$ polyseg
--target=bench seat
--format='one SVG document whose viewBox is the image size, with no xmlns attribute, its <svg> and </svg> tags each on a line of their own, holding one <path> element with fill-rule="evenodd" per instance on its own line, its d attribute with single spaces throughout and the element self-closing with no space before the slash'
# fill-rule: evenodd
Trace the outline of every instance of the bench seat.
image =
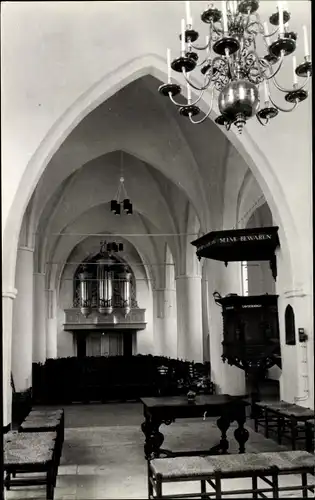
<svg viewBox="0 0 315 500">
<path fill-rule="evenodd" d="M 278 444 L 281 444 L 283 437 L 291 441 L 292 450 L 295 450 L 297 441 L 301 440 L 305 441 L 305 449 L 310 450 L 311 448 L 309 434 L 305 424 L 309 420 L 314 418 L 314 410 L 302 407 L 298 405 L 281 401 L 280 402 L 270 401 L 261 401 L 255 403 L 255 408 L 253 412 L 254 418 L 255 431 L 258 432 L 259 427 L 263 427 L 265 437 L 269 438 L 270 431 L 276 432 Z"/>
<path fill-rule="evenodd" d="M 56 453 L 56 440 L 57 436 L 55 432 L 43 433 L 26 433 L 10 432 L 5 436 L 4 443 L 4 468 L 5 474 L 4 484 L 7 490 L 14 486 L 22 486 L 46 484 L 46 496 L 48 500 L 53 500 L 54 494 L 54 488 L 56 484 L 56 479 L 58 471 L 58 457 Z M 46 473 L 41 477 L 22 477 L 16 478 L 16 473 L 31 474 L 36 473 Z"/>
<path fill-rule="evenodd" d="M 46 443 L 50 446 L 55 447 L 55 443 L 57 436 L 57 432 L 50 432 L 42 433 L 44 432 L 20 433 L 17 431 L 11 431 L 4 435 L 4 447 L 7 443 L 11 443 L 10 446 L 19 446 L 25 442 L 36 446 L 37 443 L 43 444 Z"/>
<path fill-rule="evenodd" d="M 307 474 L 314 474 L 315 459 L 313 454 L 303 451 L 250 453 L 232 455 L 224 455 L 201 457 L 182 457 L 155 459 L 148 463 L 148 499 L 177 498 L 221 498 L 226 495 L 233 494 L 243 495 L 251 493 L 253 498 L 266 498 L 265 492 L 272 492 L 273 498 L 279 498 L 279 491 L 302 491 L 303 497 L 307 496 L 308 491 L 314 492 L 314 485 L 307 484 Z M 163 483 L 180 482 L 182 481 L 200 481 L 200 492 L 176 494 L 163 496 L 162 489 Z M 251 485 L 250 489 L 223 491 L 222 486 L 222 479 L 240 478 L 251 478 Z M 279 486 L 279 475 L 301 475 L 301 484 L 297 486 Z M 258 488 L 258 478 L 264 481 L 264 486 Z M 207 485 L 212 487 L 211 491 L 206 490 Z"/>
<path fill-rule="evenodd" d="M 22 433 L 37 432 L 46 432 L 56 431 L 60 454 L 61 454 L 62 445 L 64 440 L 64 413 L 63 409 L 59 410 L 32 410 L 19 427 L 18 431 Z"/>
</svg>

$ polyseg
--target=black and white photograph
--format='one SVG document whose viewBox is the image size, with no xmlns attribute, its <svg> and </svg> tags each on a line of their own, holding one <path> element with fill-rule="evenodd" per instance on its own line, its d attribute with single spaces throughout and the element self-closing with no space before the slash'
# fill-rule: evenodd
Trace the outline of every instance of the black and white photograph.
<svg viewBox="0 0 315 500">
<path fill-rule="evenodd" d="M 0 348 L 0 380 L 1 476 L 0 500 L 148 500 L 298 498 L 315 498 L 314 415 L 314 325 L 312 107 L 312 2 L 308 0 L 237 0 L 181 1 L 9 0 L 1 2 L 1 112 L 2 324 Z"/>
</svg>

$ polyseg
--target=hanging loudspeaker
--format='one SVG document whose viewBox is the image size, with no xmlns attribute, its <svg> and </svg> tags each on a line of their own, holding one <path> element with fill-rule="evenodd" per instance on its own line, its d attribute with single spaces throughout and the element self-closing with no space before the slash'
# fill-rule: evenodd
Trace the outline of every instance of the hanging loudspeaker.
<svg viewBox="0 0 315 500">
<path fill-rule="evenodd" d="M 130 199 L 124 199 L 123 202 L 123 208 L 126 213 L 127 213 L 131 204 L 130 201 Z"/>
<path fill-rule="evenodd" d="M 117 202 L 116 200 L 111 200 L 111 210 L 112 212 L 116 212 L 118 203 Z"/>
</svg>

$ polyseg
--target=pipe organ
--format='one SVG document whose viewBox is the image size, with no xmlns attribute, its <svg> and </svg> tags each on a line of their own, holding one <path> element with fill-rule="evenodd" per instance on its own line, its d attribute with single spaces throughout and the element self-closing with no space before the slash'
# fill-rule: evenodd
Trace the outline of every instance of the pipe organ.
<svg viewBox="0 0 315 500">
<path fill-rule="evenodd" d="M 102 245 L 101 251 L 98 255 L 83 262 L 79 267 L 74 278 L 74 307 L 79 307 L 82 314 L 86 317 L 96 308 L 99 314 L 109 316 L 115 312 L 119 312 L 125 317 L 129 315 L 132 308 L 138 308 L 135 296 L 135 281 L 133 275 L 129 266 L 124 262 L 119 261 L 112 251 L 104 250 Z"/>
</svg>

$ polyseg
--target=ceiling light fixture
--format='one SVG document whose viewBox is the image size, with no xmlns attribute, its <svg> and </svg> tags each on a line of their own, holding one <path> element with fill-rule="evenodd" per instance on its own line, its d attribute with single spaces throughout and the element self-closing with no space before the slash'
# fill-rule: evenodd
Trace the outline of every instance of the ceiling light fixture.
<svg viewBox="0 0 315 500">
<path fill-rule="evenodd" d="M 292 112 L 297 105 L 309 96 L 305 88 L 312 74 L 312 67 L 306 26 L 303 26 L 304 48 L 304 61 L 297 66 L 296 56 L 292 56 L 293 86 L 288 89 L 279 84 L 276 78 L 286 57 L 294 53 L 296 46 L 297 34 L 289 29 L 290 14 L 284 6 L 285 2 L 278 2 L 277 12 L 270 16 L 269 21 L 273 28 L 270 34 L 267 22 L 262 23 L 258 12 L 259 8 L 259 0 L 223 0 L 219 11 L 212 3 L 201 15 L 201 20 L 209 26 L 209 33 L 203 46 L 193 46 L 200 34 L 193 29 L 190 8 L 190 2 L 186 2 L 186 21 L 182 18 L 180 39 L 181 43 L 180 56 L 171 62 L 171 51 L 167 48 L 168 83 L 159 86 L 159 92 L 170 99 L 179 109 L 180 114 L 189 118 L 193 124 L 202 123 L 212 112 L 215 92 L 220 114 L 214 121 L 229 130 L 233 123 L 241 134 L 246 121 L 255 115 L 261 125 L 265 125 L 280 112 Z M 173 97 L 181 93 L 181 86 L 172 82 L 171 70 L 183 74 L 187 85 L 187 104 L 177 103 Z M 200 113 L 198 103 L 208 88 L 211 95 L 209 109 L 204 117 L 198 120 L 192 118 Z M 288 108 L 277 105 L 270 91 L 271 84 L 284 95 L 285 101 L 293 105 Z M 190 73 L 197 68 L 203 76 L 203 84 L 198 86 L 190 81 Z M 259 56 L 257 50 L 260 46 L 259 37 L 263 41 L 265 52 Z M 192 101 L 191 88 L 201 92 L 196 100 Z M 205 51 L 205 56 L 200 63 L 197 51 Z M 306 79 L 299 84 L 299 77 Z M 260 101 L 260 89 L 264 98 Z"/>
<path fill-rule="evenodd" d="M 131 202 L 127 194 L 124 183 L 123 168 L 123 152 L 121 152 L 121 173 L 120 182 L 115 198 L 111 202 L 111 211 L 116 215 L 121 215 L 122 212 L 124 212 L 128 215 L 131 215 L 133 212 L 133 207 Z"/>
</svg>

